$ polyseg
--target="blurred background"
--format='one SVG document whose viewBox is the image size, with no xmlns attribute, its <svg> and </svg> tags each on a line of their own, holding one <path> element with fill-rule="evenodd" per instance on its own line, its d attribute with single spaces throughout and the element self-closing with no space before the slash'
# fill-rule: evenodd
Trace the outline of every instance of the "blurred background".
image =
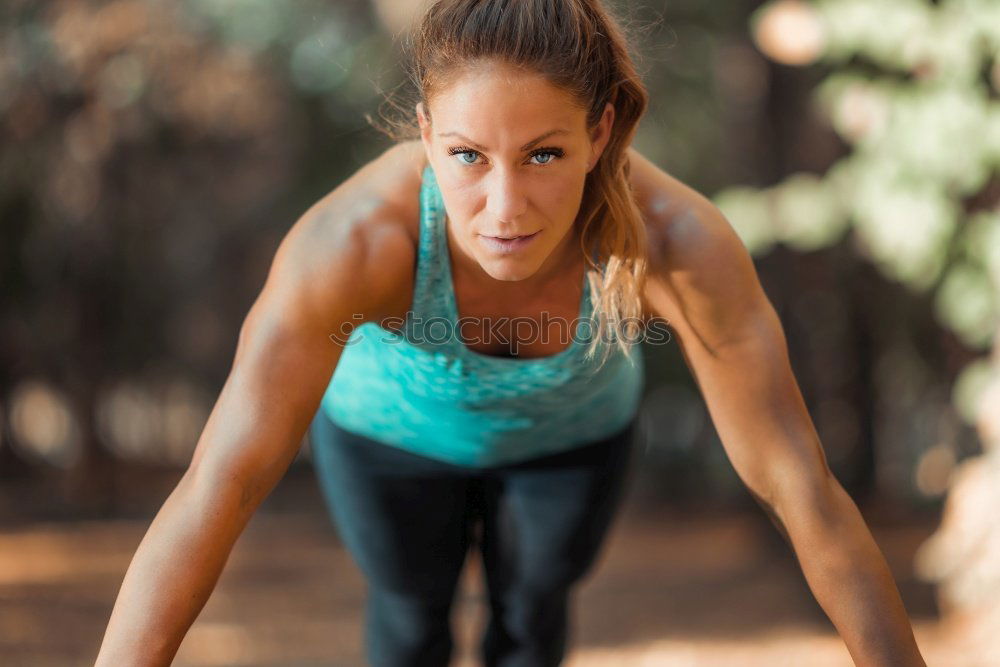
<svg viewBox="0 0 1000 667">
<path fill-rule="evenodd" d="M 92 664 L 127 564 L 155 513 L 179 479 L 232 362 L 240 323 L 263 284 L 274 251 L 286 231 L 310 205 L 391 144 L 365 120 L 402 81 L 400 37 L 422 4 L 416 0 L 189 0 L 47 1 L 7 0 L 0 7 L 0 652 L 6 665 Z M 859 506 L 893 570 L 929 665 L 1000 665 L 1000 351 L 1000 4 L 994 0 L 715 0 L 607 2 L 626 27 L 653 100 L 633 145 L 660 166 L 716 201 L 743 239 L 785 327 L 792 364 L 834 472 Z M 570 665 L 851 665 L 848 654 L 806 585 L 794 556 L 736 477 L 676 344 L 648 348 L 642 452 L 626 505 L 598 566 L 578 594 Z M 299 457 L 239 540 L 218 588 L 184 642 L 176 664 L 362 664 L 361 622 L 365 585 L 324 514 L 305 444 Z M 457 662 L 471 665 L 484 610 L 478 565 L 471 557 L 456 606 Z"/>
</svg>

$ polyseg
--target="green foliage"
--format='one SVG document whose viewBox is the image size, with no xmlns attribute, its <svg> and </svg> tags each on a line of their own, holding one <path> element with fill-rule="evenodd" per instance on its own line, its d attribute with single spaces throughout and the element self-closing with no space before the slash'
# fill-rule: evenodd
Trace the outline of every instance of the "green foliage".
<svg viewBox="0 0 1000 667">
<path fill-rule="evenodd" d="M 937 317 L 973 349 L 986 349 L 1000 324 L 1000 215 L 995 189 L 1000 169 L 1000 3 L 990 0 L 818 0 L 812 4 L 825 36 L 825 49 L 819 58 L 831 71 L 816 91 L 816 101 L 835 131 L 850 147 L 850 152 L 820 177 L 796 173 L 776 186 L 760 190 L 732 188 L 719 193 L 715 199 L 753 253 L 761 254 L 780 242 L 799 248 L 816 248 L 836 242 L 849 229 L 858 248 L 888 276 L 918 291 L 933 291 Z M 759 12 L 781 10 L 777 3 L 768 3 Z"/>
</svg>

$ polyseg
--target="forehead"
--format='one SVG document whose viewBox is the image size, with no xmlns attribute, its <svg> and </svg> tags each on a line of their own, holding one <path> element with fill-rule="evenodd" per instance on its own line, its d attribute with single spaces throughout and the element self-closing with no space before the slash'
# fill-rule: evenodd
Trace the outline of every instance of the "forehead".
<svg viewBox="0 0 1000 667">
<path fill-rule="evenodd" d="M 459 132 L 476 139 L 473 134 L 493 136 L 508 135 L 515 137 L 523 135 L 535 135 L 558 127 L 574 132 L 585 132 L 586 112 L 572 94 L 564 88 L 554 84 L 541 74 L 502 64 L 485 63 L 467 67 L 450 77 L 448 82 L 427 101 L 436 130 L 442 132 Z"/>
</svg>

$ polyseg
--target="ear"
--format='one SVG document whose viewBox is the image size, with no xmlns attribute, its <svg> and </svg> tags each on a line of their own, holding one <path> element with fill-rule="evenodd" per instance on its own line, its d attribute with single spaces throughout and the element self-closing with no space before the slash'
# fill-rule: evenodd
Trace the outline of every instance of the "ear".
<svg viewBox="0 0 1000 667">
<path fill-rule="evenodd" d="M 431 122 L 429 112 L 423 102 L 418 102 L 415 106 L 415 110 L 420 130 L 421 139 L 428 154 L 430 154 L 431 140 Z"/>
<path fill-rule="evenodd" d="M 601 117 L 596 126 L 590 131 L 591 149 L 591 156 L 588 166 L 588 172 L 592 170 L 596 165 L 604 151 L 610 139 L 612 129 L 614 124 L 615 114 L 614 107 L 609 101 L 605 107 Z"/>
</svg>

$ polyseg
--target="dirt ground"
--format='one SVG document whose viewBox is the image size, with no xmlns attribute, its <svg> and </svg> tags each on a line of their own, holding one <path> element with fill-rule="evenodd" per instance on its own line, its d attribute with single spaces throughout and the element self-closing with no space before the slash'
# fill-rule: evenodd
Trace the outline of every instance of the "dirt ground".
<svg viewBox="0 0 1000 667">
<path fill-rule="evenodd" d="M 637 666 L 839 666 L 854 663 L 810 592 L 793 556 L 761 512 L 652 510 L 631 498 L 619 516 L 598 563 L 575 595 L 568 667 Z M 356 566 L 337 539 L 307 478 L 282 484 L 282 491 L 262 507 L 238 542 L 213 595 L 188 634 L 178 654 L 175 665 L 330 665 L 350 667 L 363 665 L 361 619 L 366 587 Z M 0 531 L 0 654 L 4 665 L 92 665 L 124 571 L 150 519 L 123 520 L 28 523 Z M 914 579 L 910 566 L 915 549 L 935 528 L 934 518 L 886 519 L 873 510 L 864 513 L 894 572 L 928 665 L 979 667 L 1000 663 L 1000 653 L 961 648 L 938 623 L 933 588 Z M 486 616 L 479 566 L 474 553 L 469 557 L 453 615 L 456 643 L 454 667 L 478 666 L 475 648 Z"/>
</svg>

